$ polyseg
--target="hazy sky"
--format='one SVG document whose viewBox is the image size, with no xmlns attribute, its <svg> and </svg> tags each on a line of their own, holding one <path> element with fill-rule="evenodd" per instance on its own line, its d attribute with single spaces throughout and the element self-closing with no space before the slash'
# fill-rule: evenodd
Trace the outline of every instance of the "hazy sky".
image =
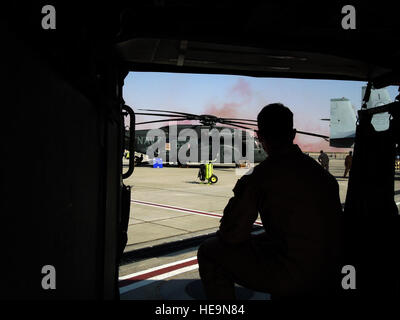
<svg viewBox="0 0 400 320">
<path fill-rule="evenodd" d="M 162 109 L 200 114 L 211 114 L 219 116 L 255 119 L 262 107 L 269 103 L 280 102 L 289 107 L 294 115 L 294 125 L 299 130 L 307 131 L 329 135 L 329 123 L 325 121 L 320 121 L 321 118 L 329 118 L 330 110 L 330 98 L 347 97 L 358 110 L 361 106 L 361 88 L 367 83 L 355 81 L 313 80 L 247 77 L 243 76 L 162 73 L 142 72 L 130 72 L 125 80 L 124 91 L 124 101 L 136 111 L 140 108 L 157 109 Z M 329 151 L 342 151 L 335 148 L 330 148 L 329 143 L 319 138 L 298 135 L 295 142 L 299 144 L 304 151 L 316 151 L 322 149 Z M 154 128 L 168 124 L 168 122 L 152 125 L 139 125 L 136 129 Z M 389 93 L 393 100 L 398 93 L 397 87 L 388 87 Z M 160 119 L 155 117 L 137 116 L 137 122 Z"/>
</svg>

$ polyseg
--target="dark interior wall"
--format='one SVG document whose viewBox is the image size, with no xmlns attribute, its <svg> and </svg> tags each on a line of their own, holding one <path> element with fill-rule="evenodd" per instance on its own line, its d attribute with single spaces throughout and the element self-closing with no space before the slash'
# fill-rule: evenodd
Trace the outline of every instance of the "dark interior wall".
<svg viewBox="0 0 400 320">
<path fill-rule="evenodd" d="M 39 50 L 13 32 L 6 31 L 2 38 L 7 58 L 1 60 L 3 83 L 1 93 L 0 188 L 0 267 L 2 278 L 0 289 L 0 298 L 56 298 L 116 298 L 116 226 L 119 197 L 119 182 L 120 176 L 118 131 L 119 127 L 118 116 L 110 117 L 109 109 L 115 108 L 114 113 L 118 114 L 117 104 L 105 102 L 101 103 L 92 97 L 97 88 L 87 73 L 94 61 L 90 61 L 90 55 L 82 51 L 81 55 L 86 68 L 78 68 L 66 56 L 60 57 L 61 67 L 55 66 L 43 53 L 47 48 Z M 41 283 L 44 276 L 41 271 L 44 265 L 53 265 L 56 271 L 56 290 L 43 290 Z M 57 50 L 51 53 L 54 57 L 63 52 L 63 46 L 58 46 Z M 66 76 L 61 70 L 78 69 Z M 66 42 L 65 51 L 72 50 Z"/>
</svg>

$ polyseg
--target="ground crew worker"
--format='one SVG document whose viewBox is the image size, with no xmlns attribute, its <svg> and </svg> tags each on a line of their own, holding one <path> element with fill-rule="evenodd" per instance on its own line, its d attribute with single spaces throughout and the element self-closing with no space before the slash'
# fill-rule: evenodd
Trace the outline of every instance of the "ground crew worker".
<svg viewBox="0 0 400 320">
<path fill-rule="evenodd" d="M 349 172 L 351 168 L 352 162 L 352 152 L 351 150 L 347 156 L 346 155 L 345 162 L 345 167 L 344 178 L 346 177 Z"/>
<path fill-rule="evenodd" d="M 140 156 L 135 156 L 135 160 L 136 164 L 137 165 L 141 164 L 143 160 L 143 154 L 140 154 Z"/>
<path fill-rule="evenodd" d="M 322 296 L 330 291 L 337 283 L 337 277 L 341 270 L 341 218 L 342 210 L 339 195 L 339 188 L 336 179 L 302 151 L 293 142 L 296 131 L 293 127 L 293 114 L 289 109 L 281 104 L 272 104 L 263 108 L 258 117 L 258 136 L 268 156 L 265 160 L 255 167 L 251 174 L 243 176 L 234 187 L 234 196 L 229 201 L 224 210 L 219 229 L 214 237 L 207 240 L 200 245 L 198 252 L 199 272 L 207 299 L 235 299 L 234 283 L 254 290 L 269 293 L 274 297 L 298 296 L 304 294 Z M 251 234 L 253 224 L 257 218 L 259 213 L 266 232 L 255 236 Z"/>
<path fill-rule="evenodd" d="M 319 163 L 323 166 L 322 167 L 328 171 L 329 171 L 329 158 L 327 154 L 322 151 L 324 150 L 320 150 L 320 154 L 318 158 Z"/>
</svg>

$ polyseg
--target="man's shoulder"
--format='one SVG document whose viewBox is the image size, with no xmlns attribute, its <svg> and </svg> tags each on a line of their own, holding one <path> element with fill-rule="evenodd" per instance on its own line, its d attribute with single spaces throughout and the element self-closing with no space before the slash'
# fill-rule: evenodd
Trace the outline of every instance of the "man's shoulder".
<svg viewBox="0 0 400 320">
<path fill-rule="evenodd" d="M 259 177 L 264 176 L 269 172 L 274 170 L 274 168 L 276 165 L 275 161 L 274 161 L 269 158 L 267 158 L 261 162 L 254 167 L 252 171 L 248 176 L 249 176 L 249 179 L 256 179 Z"/>
<path fill-rule="evenodd" d="M 336 181 L 334 177 L 326 170 L 313 158 L 305 154 L 304 154 L 302 158 L 302 160 L 301 165 L 299 162 L 299 166 L 301 166 L 300 170 L 311 170 L 315 172 L 315 177 L 321 176 L 322 178 L 329 179 L 333 179 Z M 326 156 L 328 160 L 330 159 Z"/>
<path fill-rule="evenodd" d="M 243 175 L 237 182 L 235 186 L 234 191 L 236 190 L 240 190 L 242 188 L 247 185 L 251 185 L 256 186 L 259 184 L 259 179 L 264 177 L 266 172 L 270 166 L 268 159 L 268 158 L 253 167 L 248 173 Z"/>
</svg>

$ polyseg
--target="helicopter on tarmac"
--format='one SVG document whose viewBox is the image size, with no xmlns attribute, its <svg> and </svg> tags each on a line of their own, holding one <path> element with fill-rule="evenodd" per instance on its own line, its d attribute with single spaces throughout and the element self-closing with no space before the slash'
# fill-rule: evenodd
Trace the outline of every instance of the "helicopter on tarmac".
<svg viewBox="0 0 400 320">
<path fill-rule="evenodd" d="M 138 130 L 136 126 L 153 123 L 170 122 L 176 122 L 156 129 L 164 134 L 165 140 L 159 144 L 165 152 L 163 156 L 163 162 L 181 165 L 191 163 L 204 163 L 212 160 L 214 164 L 233 164 L 237 165 L 241 162 L 259 163 L 265 159 L 267 155 L 257 137 L 253 133 L 257 125 L 257 121 L 249 119 L 219 117 L 212 115 L 198 115 L 190 113 L 155 109 L 138 109 L 145 112 L 135 112 L 135 115 L 141 115 L 163 117 L 169 117 L 165 119 L 149 121 L 135 123 L 135 153 L 148 154 L 149 149 L 157 142 L 157 138 L 151 134 L 152 129 Z M 329 137 L 319 134 L 301 131 L 296 133 L 328 139 Z M 177 122 L 186 120 L 199 121 L 201 124 L 177 124 Z M 129 130 L 125 130 L 125 140 L 129 140 Z M 191 152 L 190 157 L 176 157 L 176 155 L 186 155 Z M 191 140 L 184 135 L 189 131 Z M 217 126 L 217 123 L 224 125 L 225 126 Z"/>
</svg>

